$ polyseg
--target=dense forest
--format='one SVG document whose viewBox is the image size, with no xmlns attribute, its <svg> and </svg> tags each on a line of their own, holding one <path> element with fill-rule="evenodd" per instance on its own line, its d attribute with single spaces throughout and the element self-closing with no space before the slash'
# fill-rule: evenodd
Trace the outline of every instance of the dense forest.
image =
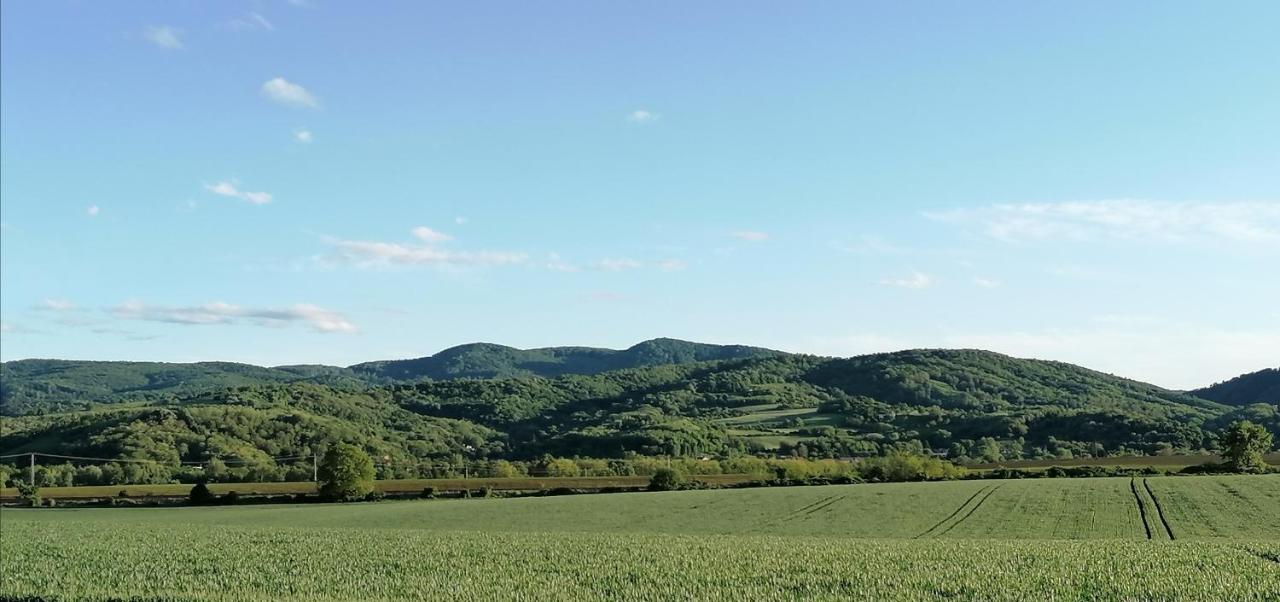
<svg viewBox="0 0 1280 602">
<path fill-rule="evenodd" d="M 19 415 L 88 408 L 124 401 L 172 401 L 189 395 L 232 387 L 274 383 L 308 382 L 349 389 L 398 382 L 476 378 L 484 379 L 539 376 L 551 378 L 572 374 L 596 374 L 608 371 L 649 366 L 779 356 L 781 352 L 747 346 L 702 344 L 672 339 L 652 339 L 622 350 L 581 347 L 555 347 L 524 350 L 494 344 L 480 343 L 457 346 L 427 357 L 405 360 L 369 362 L 346 367 L 318 365 L 290 365 L 270 368 L 226 362 L 175 363 L 45 360 L 20 360 L 0 364 L 0 415 Z"/>
<path fill-rule="evenodd" d="M 902 451 L 941 456 L 958 462 L 1208 451 L 1217 448 L 1217 434 L 1233 420 L 1247 418 L 1280 435 L 1280 410 L 1275 403 L 1225 404 L 1062 363 L 1020 359 L 977 350 L 917 350 L 840 359 L 786 354 L 742 347 L 719 348 L 659 340 L 644 354 L 628 352 L 626 363 L 655 364 L 596 373 L 601 364 L 572 363 L 585 374 L 437 380 L 419 377 L 421 370 L 402 371 L 403 382 L 386 376 L 404 368 L 370 370 L 318 367 L 259 368 L 234 364 L 175 364 L 11 362 L 5 365 L 6 416 L 0 429 L 0 448 L 4 453 L 37 452 L 135 461 L 106 465 L 83 479 L 110 482 L 163 481 L 196 469 L 225 479 L 272 480 L 306 476 L 310 457 L 338 441 L 357 444 L 375 455 L 382 476 L 436 475 L 441 467 L 504 460 L 539 467 L 560 458 L 708 457 L 791 456 L 818 458 L 877 456 Z M 457 374 L 494 370 L 531 370 L 536 363 L 503 347 L 468 346 L 485 359 L 441 361 Z M 562 358 L 590 356 L 598 351 L 530 351 Z M 746 358 L 699 361 L 714 350 Z"/>
<path fill-rule="evenodd" d="M 1228 405 L 1239 406 L 1261 403 L 1280 404 L 1280 368 L 1272 368 L 1242 375 L 1221 383 L 1192 391 L 1195 396 Z"/>
</svg>

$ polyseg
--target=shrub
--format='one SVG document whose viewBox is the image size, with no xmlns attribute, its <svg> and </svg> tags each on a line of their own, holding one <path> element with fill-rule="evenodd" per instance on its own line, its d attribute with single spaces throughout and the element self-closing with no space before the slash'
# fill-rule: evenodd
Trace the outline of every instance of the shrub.
<svg viewBox="0 0 1280 602">
<path fill-rule="evenodd" d="M 435 496 L 435 491 L 434 487 L 427 486 L 422 489 L 420 496 L 423 499 L 433 499 Z"/>
<path fill-rule="evenodd" d="M 217 500 L 216 498 L 203 481 L 196 484 L 190 491 L 188 497 L 189 504 L 200 505 L 209 504 Z"/>
<path fill-rule="evenodd" d="M 240 496 L 237 492 L 233 490 L 228 492 L 219 498 L 219 500 L 222 504 L 231 505 L 238 504 Z"/>
<path fill-rule="evenodd" d="M 659 468 L 654 472 L 649 485 L 649 489 L 653 491 L 669 491 L 679 489 L 684 481 L 684 477 L 679 471 L 673 468 Z"/>
<path fill-rule="evenodd" d="M 30 483 L 20 481 L 17 485 L 18 492 L 20 496 L 26 503 L 32 507 L 39 507 L 41 504 L 41 498 L 38 487 Z"/>
</svg>

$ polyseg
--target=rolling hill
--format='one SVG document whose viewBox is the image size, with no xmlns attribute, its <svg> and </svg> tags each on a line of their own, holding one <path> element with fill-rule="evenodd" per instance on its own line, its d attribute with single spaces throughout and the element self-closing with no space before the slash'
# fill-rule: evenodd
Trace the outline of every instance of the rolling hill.
<svg viewBox="0 0 1280 602">
<path fill-rule="evenodd" d="M 1195 396 L 1228 405 L 1243 406 L 1259 403 L 1280 404 L 1280 368 L 1272 368 L 1242 375 L 1220 383 L 1189 392 Z"/>
<path fill-rule="evenodd" d="M 581 347 L 555 347 L 526 350 L 486 343 L 457 346 L 431 356 L 414 359 L 362 363 L 348 368 L 319 365 L 292 365 L 272 368 L 225 362 L 179 363 L 29 359 L 0 363 L 0 415 L 18 415 L 88 408 L 92 405 L 141 400 L 158 401 L 228 388 L 271 383 L 310 382 L 346 388 L 428 379 L 497 378 L 524 376 L 554 377 L 571 374 L 595 374 L 611 370 L 668 364 L 773 356 L 782 353 L 756 347 L 711 345 L 670 339 L 653 339 L 622 350 Z"/>
<path fill-rule="evenodd" d="M 354 380 L 336 385 L 304 379 L 351 379 L 356 370 L 305 367 L 268 369 L 261 381 L 187 392 L 189 381 L 159 397 L 123 400 L 85 410 L 53 411 L 34 402 L 40 413 L 4 419 L 0 447 L 7 453 L 30 451 L 112 458 L 199 461 L 209 457 L 239 458 L 257 467 L 257 476 L 282 475 L 289 468 L 272 464 L 271 457 L 310 454 L 339 440 L 357 443 L 394 465 L 410 467 L 447 459 L 545 461 L 546 456 L 620 458 L 636 455 L 723 456 L 764 453 L 824 458 L 883 454 L 895 451 L 939 454 L 960 462 L 1014 459 L 1194 452 L 1215 448 L 1224 421 L 1267 409 L 1260 405 L 1238 408 L 1064 363 L 1022 359 L 979 350 L 914 350 L 846 358 L 785 355 L 657 365 L 595 373 L 487 379 L 411 380 L 374 385 Z M 700 348 L 658 346 L 632 355 L 690 360 Z M 262 374 L 252 369 L 221 366 L 209 377 L 218 383 Z M 30 373 L 24 391 L 48 384 Z M 106 384 L 138 388 L 138 380 L 117 379 Z M 1280 420 L 1262 420 L 1272 430 L 1280 429 Z"/>
</svg>

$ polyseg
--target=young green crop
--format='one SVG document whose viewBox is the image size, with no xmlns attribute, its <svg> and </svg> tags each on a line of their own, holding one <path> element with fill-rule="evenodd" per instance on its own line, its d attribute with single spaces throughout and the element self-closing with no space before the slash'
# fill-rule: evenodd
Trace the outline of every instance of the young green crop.
<svg viewBox="0 0 1280 602">
<path fill-rule="evenodd" d="M 6 509 L 0 513 L 0 598 L 223 600 L 479 599 L 674 599 L 1039 600 L 1280 600 L 1280 475 L 1261 476 L 1009 480 L 669 492 L 506 499 L 182 508 Z"/>
</svg>

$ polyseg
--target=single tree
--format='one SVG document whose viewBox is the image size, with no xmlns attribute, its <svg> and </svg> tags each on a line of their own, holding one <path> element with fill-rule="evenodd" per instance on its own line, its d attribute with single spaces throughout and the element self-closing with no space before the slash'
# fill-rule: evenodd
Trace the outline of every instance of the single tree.
<svg viewBox="0 0 1280 602">
<path fill-rule="evenodd" d="M 362 499 L 372 491 L 375 472 L 373 462 L 365 452 L 356 446 L 344 443 L 340 443 L 329 448 L 325 454 L 319 468 L 319 492 L 322 497 L 332 500 L 352 501 Z"/>
<path fill-rule="evenodd" d="M 1271 450 L 1273 439 L 1271 433 L 1261 426 L 1247 420 L 1232 423 L 1223 434 L 1222 439 L 1224 460 L 1231 469 L 1238 472 L 1261 472 L 1266 470 L 1267 466 L 1263 456 Z"/>
<path fill-rule="evenodd" d="M 649 489 L 655 491 L 669 491 L 679 489 L 684 481 L 683 475 L 677 470 L 673 468 L 658 468 L 654 473 L 651 478 Z"/>
</svg>

